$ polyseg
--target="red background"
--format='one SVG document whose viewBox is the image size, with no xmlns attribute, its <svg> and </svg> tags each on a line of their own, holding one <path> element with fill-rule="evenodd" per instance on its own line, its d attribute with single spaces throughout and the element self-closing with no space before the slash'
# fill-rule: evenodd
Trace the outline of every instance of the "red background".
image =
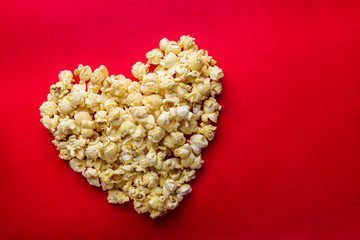
<svg viewBox="0 0 360 240">
<path fill-rule="evenodd" d="M 172 239 L 360 239 L 360 45 L 359 4 L 355 1 L 213 1 L 92 1 L 62 1 L 58 4 L 47 1 L 0 1 L 0 68 L 2 93 L 0 97 L 1 166 L 0 231 L 2 239 L 119 239 L 123 238 Z M 208 49 L 224 72 L 223 93 L 219 101 L 223 105 L 216 138 L 204 153 L 205 164 L 192 184 L 193 191 L 178 208 L 164 217 L 154 220 L 145 215 L 137 215 L 131 204 L 114 206 L 107 203 L 105 192 L 89 185 L 81 175 L 73 172 L 65 161 L 59 159 L 50 134 L 40 123 L 39 107 L 46 98 L 50 85 L 56 82 L 59 71 L 66 69 L 74 70 L 79 63 L 90 65 L 93 69 L 104 63 L 112 74 L 122 73 L 131 79 L 130 67 L 137 61 L 145 61 L 145 53 L 156 47 L 162 37 L 177 41 L 183 33 L 195 37 L 200 48 Z"/>
</svg>

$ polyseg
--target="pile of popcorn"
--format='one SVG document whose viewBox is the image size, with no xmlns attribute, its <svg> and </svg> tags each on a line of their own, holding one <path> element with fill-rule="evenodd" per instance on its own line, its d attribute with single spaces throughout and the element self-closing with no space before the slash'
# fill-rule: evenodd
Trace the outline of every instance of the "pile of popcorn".
<svg viewBox="0 0 360 240">
<path fill-rule="evenodd" d="M 139 62 L 132 66 L 132 74 L 140 82 L 128 80 L 122 75 L 109 75 L 107 68 L 103 65 L 93 71 L 89 66 L 79 65 L 73 74 L 79 78 L 79 84 L 74 84 L 74 77 L 71 71 L 62 71 L 59 75 L 59 82 L 51 86 L 47 99 L 40 107 L 43 125 L 52 132 L 55 138 L 53 142 L 60 152 L 60 158 L 68 160 L 72 169 L 77 172 L 81 172 L 91 185 L 97 186 L 108 192 L 108 202 L 122 204 L 132 198 L 135 210 L 139 213 L 149 212 L 153 219 L 177 207 L 184 196 L 192 191 L 188 182 L 195 178 L 195 170 L 202 167 L 201 149 L 208 146 L 208 142 L 214 138 L 215 125 L 221 108 L 214 97 L 222 92 L 222 86 L 219 81 L 223 76 L 222 70 L 215 65 L 216 61 L 203 49 L 199 50 L 192 37 L 182 36 L 178 42 L 162 39 L 158 47 L 145 54 L 148 60 L 146 64 Z M 150 65 L 155 65 L 154 72 L 149 71 Z"/>
</svg>

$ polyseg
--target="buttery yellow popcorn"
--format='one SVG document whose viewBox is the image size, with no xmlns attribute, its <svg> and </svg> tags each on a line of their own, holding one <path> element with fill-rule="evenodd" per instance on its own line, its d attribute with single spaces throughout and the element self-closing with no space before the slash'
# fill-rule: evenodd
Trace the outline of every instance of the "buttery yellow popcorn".
<svg viewBox="0 0 360 240">
<path fill-rule="evenodd" d="M 99 187 L 108 192 L 108 202 L 114 204 L 122 204 L 132 199 L 137 213 L 149 212 L 153 219 L 177 207 L 185 195 L 189 194 L 192 190 L 188 182 L 195 178 L 196 169 L 202 168 L 203 160 L 200 153 L 215 136 L 216 124 L 221 107 L 215 97 L 221 93 L 222 86 L 219 80 L 223 77 L 223 72 L 206 50 L 199 50 L 192 37 L 183 35 L 177 43 L 164 38 L 160 42 L 158 47 L 146 53 L 147 63 L 138 62 L 133 65 L 131 73 L 139 82 L 129 80 L 124 75 L 109 75 L 107 68 L 103 65 L 93 71 L 89 66 L 79 65 L 75 72 L 65 71 L 60 72 L 58 82 L 50 87 L 50 92 L 40 108 L 42 124 L 53 133 L 60 158 L 68 160 L 71 168 L 85 177 L 91 185 Z M 74 75 L 80 80 L 76 85 Z M 154 71 L 149 71 L 151 65 L 154 65 Z"/>
</svg>

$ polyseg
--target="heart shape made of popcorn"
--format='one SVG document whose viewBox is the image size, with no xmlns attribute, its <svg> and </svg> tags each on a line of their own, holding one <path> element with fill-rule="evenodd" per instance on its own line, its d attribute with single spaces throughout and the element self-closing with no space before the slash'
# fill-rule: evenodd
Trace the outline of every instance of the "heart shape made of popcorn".
<svg viewBox="0 0 360 240">
<path fill-rule="evenodd" d="M 91 67 L 81 65 L 73 72 L 79 79 L 79 84 L 74 84 L 74 77 L 71 71 L 60 71 L 58 82 L 51 86 L 47 99 L 40 107 L 42 124 L 56 137 L 53 141 L 60 153 L 60 158 L 68 160 L 72 169 L 83 174 L 91 185 L 97 186 L 108 192 L 108 202 L 122 204 L 132 198 L 135 210 L 140 213 L 149 212 L 153 219 L 177 207 L 184 196 L 192 191 L 188 182 L 195 178 L 195 170 L 202 166 L 201 149 L 207 147 L 209 141 L 213 139 L 217 120 L 221 107 L 214 97 L 221 93 L 222 86 L 219 81 L 223 76 L 222 70 L 215 65 L 216 61 L 204 50 L 199 50 L 191 36 L 182 36 L 178 42 L 162 39 L 158 48 L 152 50 L 145 55 L 149 61 L 145 64 L 138 62 L 132 67 L 132 74 L 140 82 L 128 80 L 122 75 L 109 75 L 105 66 L 101 66 L 92 72 Z M 149 72 L 150 65 L 155 65 L 154 72 Z"/>
</svg>

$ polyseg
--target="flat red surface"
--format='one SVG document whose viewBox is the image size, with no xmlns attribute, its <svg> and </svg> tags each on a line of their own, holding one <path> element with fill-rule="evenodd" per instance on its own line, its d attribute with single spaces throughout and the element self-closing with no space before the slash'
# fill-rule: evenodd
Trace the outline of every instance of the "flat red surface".
<svg viewBox="0 0 360 240">
<path fill-rule="evenodd" d="M 0 1 L 0 74 L 1 78 L 0 115 L 1 152 L 0 171 L 1 190 L 0 205 L 0 239 L 245 239 L 360 239 L 360 33 L 358 1 L 198 1 L 110 1 L 96 2 L 60 1 L 56 4 L 49 1 Z M 90 65 L 93 69 L 104 63 L 112 74 L 122 73 L 131 78 L 130 67 L 137 61 L 145 61 L 145 53 L 156 47 L 162 37 L 177 41 L 183 33 L 195 37 L 200 48 L 207 49 L 224 71 L 223 92 L 219 102 L 223 105 L 216 138 L 203 155 L 205 163 L 196 180 L 192 182 L 193 191 L 178 208 L 160 219 L 152 220 L 146 215 L 137 215 L 131 204 L 114 206 L 107 203 L 105 192 L 90 186 L 82 176 L 72 171 L 66 162 L 60 159 L 51 141 L 52 137 L 40 122 L 39 107 L 46 98 L 50 85 L 56 82 L 59 71 L 66 69 L 74 70 L 79 63 Z"/>
</svg>

